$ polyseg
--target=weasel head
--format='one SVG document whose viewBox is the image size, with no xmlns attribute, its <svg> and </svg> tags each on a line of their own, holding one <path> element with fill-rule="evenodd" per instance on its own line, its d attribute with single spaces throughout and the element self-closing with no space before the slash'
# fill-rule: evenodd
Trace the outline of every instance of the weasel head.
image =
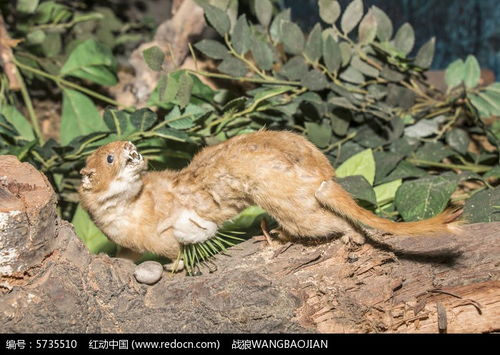
<svg viewBox="0 0 500 355">
<path fill-rule="evenodd" d="M 85 167 L 79 172 L 82 176 L 81 184 L 79 190 L 81 194 L 90 193 L 109 195 L 114 195 L 122 193 L 128 195 L 141 180 L 142 172 L 146 169 L 147 164 L 142 155 L 138 153 L 136 148 L 131 142 L 123 141 L 116 141 L 103 146 L 96 150 L 92 155 L 87 158 Z"/>
</svg>

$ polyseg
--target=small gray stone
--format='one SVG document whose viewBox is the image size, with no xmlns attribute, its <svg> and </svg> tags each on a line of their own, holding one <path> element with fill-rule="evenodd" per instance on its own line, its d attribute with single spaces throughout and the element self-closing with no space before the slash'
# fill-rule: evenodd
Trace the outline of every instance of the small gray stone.
<svg viewBox="0 0 500 355">
<path fill-rule="evenodd" d="M 157 262 L 153 261 L 145 261 L 135 267 L 134 276 L 136 280 L 140 283 L 142 283 L 150 285 L 154 284 L 160 280 L 163 272 L 163 268 L 161 264 Z"/>
</svg>

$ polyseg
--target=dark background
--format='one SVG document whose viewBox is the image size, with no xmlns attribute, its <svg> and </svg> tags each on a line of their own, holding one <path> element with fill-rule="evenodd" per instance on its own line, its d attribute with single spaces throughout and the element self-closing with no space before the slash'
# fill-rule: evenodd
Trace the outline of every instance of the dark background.
<svg viewBox="0 0 500 355">
<path fill-rule="evenodd" d="M 364 0 L 365 12 L 371 5 L 375 5 L 385 11 L 393 21 L 395 33 L 402 23 L 409 22 L 416 31 L 416 50 L 432 36 L 436 36 L 437 43 L 433 69 L 443 69 L 456 58 L 464 58 L 469 54 L 475 55 L 483 68 L 491 69 L 495 72 L 496 78 L 500 78 L 500 0 Z M 317 4 L 317 0 L 279 0 L 280 5 L 284 8 L 291 6 L 293 19 L 301 23 L 307 29 L 319 20 Z M 343 10 L 351 0 L 340 0 Z"/>
</svg>

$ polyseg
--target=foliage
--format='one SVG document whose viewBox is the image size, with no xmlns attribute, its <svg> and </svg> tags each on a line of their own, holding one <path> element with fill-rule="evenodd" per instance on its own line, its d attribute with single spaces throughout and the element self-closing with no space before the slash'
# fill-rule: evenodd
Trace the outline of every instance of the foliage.
<svg viewBox="0 0 500 355">
<path fill-rule="evenodd" d="M 431 39 L 419 49 L 414 49 L 415 35 L 411 24 L 405 24 L 396 31 L 387 15 L 375 6 L 365 10 L 362 0 L 354 0 L 343 10 L 335 0 L 319 0 L 321 21 L 307 34 L 293 21 L 289 10 L 278 11 L 269 0 L 253 1 L 249 11 L 238 16 L 236 1 L 200 1 L 208 22 L 218 34 L 218 39 L 203 39 L 190 48 L 196 62 L 202 56 L 217 63 L 216 71 L 185 70 L 163 73 L 148 102 L 151 108 L 118 110 L 116 102 L 102 94 L 102 89 L 117 82 L 117 49 L 135 33 L 122 32 L 118 18 L 108 9 L 86 12 L 52 1 L 21 1 L 16 13 L 23 18 L 12 27 L 13 37 L 25 39 L 15 50 L 15 62 L 25 82 L 20 95 L 8 90 L 6 77 L 1 74 L 0 103 L 0 154 L 13 154 L 44 171 L 60 196 L 62 217 L 72 220 L 83 239 L 102 238 L 77 204 L 76 190 L 83 161 L 96 147 L 114 140 L 131 140 L 156 168 L 185 166 L 198 147 L 264 128 L 294 130 L 302 133 L 322 150 L 336 168 L 341 182 L 363 205 L 388 218 L 418 220 L 438 214 L 451 202 L 465 200 L 465 212 L 470 222 L 500 220 L 498 203 L 500 190 L 491 185 L 499 176 L 499 151 L 487 151 L 479 144 L 475 150 L 468 149 L 481 134 L 497 149 L 500 132 L 498 122 L 490 127 L 485 124 L 488 117 L 500 115 L 500 83 L 481 87 L 479 64 L 473 56 L 456 60 L 446 70 L 447 91 L 443 93 L 427 84 L 424 73 L 432 62 L 436 40 Z M 39 129 L 31 98 L 38 87 L 63 99 L 59 140 L 45 140 Z M 159 47 L 144 50 L 144 58 L 151 69 L 161 72 L 165 56 Z M 201 82 L 197 75 L 226 80 L 236 89 L 212 89 Z M 457 186 L 473 179 L 473 185 L 457 194 Z M 101 118 L 97 104 L 107 105 Z M 479 204 L 482 212 L 474 211 Z"/>
</svg>

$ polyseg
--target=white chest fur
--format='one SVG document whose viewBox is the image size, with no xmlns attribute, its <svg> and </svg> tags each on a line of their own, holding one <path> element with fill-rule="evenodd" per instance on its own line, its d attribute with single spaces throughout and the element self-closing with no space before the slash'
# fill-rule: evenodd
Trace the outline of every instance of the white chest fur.
<svg viewBox="0 0 500 355">
<path fill-rule="evenodd" d="M 100 217 L 99 222 L 99 226 L 107 236 L 117 244 L 124 245 L 125 241 L 130 237 L 128 232 L 130 229 L 130 224 L 126 216 L 130 214 L 130 209 L 128 206 L 109 201 L 103 204 L 98 212 Z"/>
<path fill-rule="evenodd" d="M 217 233 L 217 225 L 210 221 L 204 219 L 195 212 L 191 210 L 182 210 L 173 225 L 173 233 L 175 238 L 182 244 L 193 244 L 205 241 L 212 238 Z"/>
</svg>

